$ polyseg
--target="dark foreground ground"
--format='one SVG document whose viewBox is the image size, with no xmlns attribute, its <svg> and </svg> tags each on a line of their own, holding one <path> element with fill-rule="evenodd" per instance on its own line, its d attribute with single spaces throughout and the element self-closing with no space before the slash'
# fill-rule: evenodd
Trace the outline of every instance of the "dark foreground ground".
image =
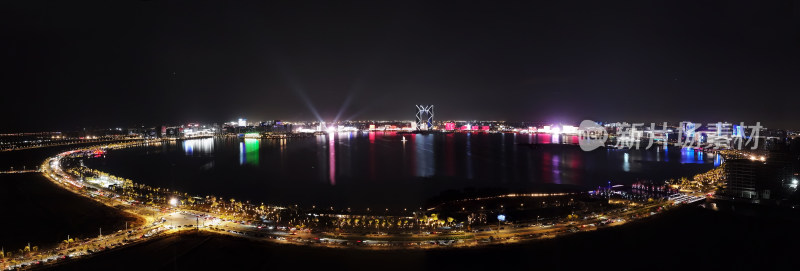
<svg viewBox="0 0 800 271">
<path fill-rule="evenodd" d="M 74 194 L 53 184 L 39 173 L 27 173 L 23 174 L 0 174 L 0 229 L 0 243 L 6 251 L 15 251 L 22 248 L 29 242 L 34 246 L 45 248 L 50 245 L 54 245 L 70 236 L 74 238 L 89 237 L 96 237 L 101 227 L 105 233 L 110 233 L 114 230 L 124 229 L 126 221 L 133 224 L 137 219 L 128 216 L 124 213 L 91 200 Z"/>
<path fill-rule="evenodd" d="M 642 222 L 554 239 L 518 245 L 500 246 L 476 249 L 460 249 L 385 251 L 330 249 L 284 245 L 253 241 L 227 236 L 198 233 L 163 238 L 120 250 L 107 252 L 90 258 L 66 263 L 53 268 L 59 270 L 263 270 L 279 268 L 283 270 L 415 270 L 423 269 L 440 270 L 558 270 L 562 269 L 577 270 L 635 269 L 640 270 L 754 270 L 795 269 L 800 263 L 798 244 L 800 240 L 800 222 L 783 218 L 769 218 L 746 216 L 725 212 L 716 212 L 696 207 L 686 207 Z"/>
</svg>

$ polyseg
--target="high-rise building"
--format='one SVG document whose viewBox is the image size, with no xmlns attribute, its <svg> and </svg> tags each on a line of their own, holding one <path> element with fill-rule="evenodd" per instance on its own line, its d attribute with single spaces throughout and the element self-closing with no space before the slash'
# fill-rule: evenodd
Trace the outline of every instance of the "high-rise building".
<svg viewBox="0 0 800 271">
<path fill-rule="evenodd" d="M 726 175 L 725 188 L 722 193 L 726 196 L 743 199 L 760 200 L 780 200 L 789 195 L 788 191 L 794 183 L 795 179 L 793 175 L 794 171 L 792 157 L 788 152 L 770 152 L 767 157 L 762 156 L 760 157 L 753 156 L 749 159 L 735 159 L 727 160 L 725 169 Z"/>
<path fill-rule="evenodd" d="M 416 105 L 416 118 L 417 130 L 427 130 L 431 129 L 433 125 L 434 111 L 434 105 Z"/>
<path fill-rule="evenodd" d="M 756 187 L 756 183 L 760 167 L 765 163 L 759 161 L 748 159 L 731 159 L 726 161 L 726 167 L 725 171 L 726 175 L 726 185 L 724 191 L 724 195 L 736 198 L 757 199 L 758 195 Z"/>
</svg>

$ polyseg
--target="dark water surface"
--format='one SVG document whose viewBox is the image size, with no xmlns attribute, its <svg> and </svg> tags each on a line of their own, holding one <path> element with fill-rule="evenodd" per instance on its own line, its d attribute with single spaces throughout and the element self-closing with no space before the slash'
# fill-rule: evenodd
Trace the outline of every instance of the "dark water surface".
<svg viewBox="0 0 800 271">
<path fill-rule="evenodd" d="M 61 152 L 81 147 L 99 145 L 103 143 L 81 143 L 79 144 L 75 144 L 64 146 L 52 146 L 37 148 L 19 150 L 9 151 L 0 151 L 0 171 L 4 171 L 14 169 L 14 170 L 29 169 L 38 169 L 38 168 L 46 158 L 57 154 Z"/>
<path fill-rule="evenodd" d="M 88 198 L 77 195 L 56 185 L 37 172 L 23 174 L 0 174 L 0 205 L 3 209 L 2 215 L 3 229 L 0 233 L 0 245 L 7 251 L 16 251 L 29 243 L 33 246 L 38 246 L 43 249 L 53 246 L 66 239 L 68 235 L 72 238 L 96 238 L 101 228 L 103 232 L 109 233 L 125 228 L 127 222 L 130 226 L 138 225 L 136 219 L 116 209 L 105 206 Z"/>
<path fill-rule="evenodd" d="M 279 140 L 228 138 L 199 139 L 168 143 L 154 147 L 140 147 L 111 151 L 104 158 L 87 160 L 85 165 L 142 183 L 203 195 L 210 194 L 257 202 L 363 208 L 417 208 L 429 198 L 449 189 L 482 188 L 535 191 L 542 186 L 556 184 L 589 189 L 608 184 L 629 184 L 639 179 L 661 180 L 691 175 L 710 169 L 719 161 L 715 155 L 687 149 L 654 147 L 647 150 L 629 150 L 601 149 L 586 153 L 573 144 L 552 144 L 572 141 L 576 138 L 553 138 L 548 135 L 482 134 L 412 134 L 376 133 L 362 134 L 341 133 L 299 139 Z M 541 143 L 532 146 L 527 143 Z"/>
</svg>

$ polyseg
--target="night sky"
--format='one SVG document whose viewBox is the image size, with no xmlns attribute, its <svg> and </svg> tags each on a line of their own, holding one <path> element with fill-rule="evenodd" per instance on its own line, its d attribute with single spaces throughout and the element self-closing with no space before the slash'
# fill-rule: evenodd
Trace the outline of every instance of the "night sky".
<svg viewBox="0 0 800 271">
<path fill-rule="evenodd" d="M 0 104 L 3 131 L 26 131 L 170 124 L 194 121 L 221 122 L 243 117 L 253 120 L 279 119 L 283 120 L 350 119 L 413 119 L 414 104 L 435 104 L 437 119 L 524 120 L 576 123 L 585 118 L 601 121 L 698 121 L 761 122 L 769 127 L 800 128 L 800 1 L 630 1 L 624 4 L 607 1 L 532 1 L 527 5 L 502 5 L 497 2 L 367 1 L 361 3 L 289 1 L 281 3 L 246 3 L 237 0 L 211 4 L 200 1 L 118 1 L 45 4 L 38 1 L 4 1 L 0 6 L 0 57 L 2 97 Z"/>
</svg>

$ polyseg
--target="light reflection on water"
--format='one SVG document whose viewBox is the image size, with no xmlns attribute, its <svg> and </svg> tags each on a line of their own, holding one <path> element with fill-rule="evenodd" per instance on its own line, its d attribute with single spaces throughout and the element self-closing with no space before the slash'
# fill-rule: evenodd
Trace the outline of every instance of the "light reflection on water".
<svg viewBox="0 0 800 271">
<path fill-rule="evenodd" d="M 253 199 L 319 203 L 345 201 L 355 205 L 370 201 L 417 202 L 418 198 L 397 198 L 398 194 L 408 194 L 426 198 L 447 189 L 494 187 L 523 188 L 543 184 L 559 184 L 595 187 L 611 180 L 613 184 L 628 184 L 640 179 L 661 180 L 693 175 L 721 163 L 721 157 L 708 153 L 699 154 L 700 150 L 672 148 L 640 150 L 599 149 L 588 153 L 571 144 L 548 144 L 544 142 L 572 142 L 572 138 L 547 135 L 498 134 L 404 134 L 372 132 L 368 133 L 335 133 L 306 138 L 271 140 L 265 139 L 221 138 L 188 140 L 159 147 L 160 151 L 148 151 L 154 148 L 128 149 L 113 153 L 103 165 L 91 165 L 150 185 L 169 186 L 201 194 L 224 193 L 231 196 L 248 197 Z M 168 183 L 163 182 L 165 173 L 171 176 Z M 150 168 L 154 170 L 142 171 L 136 168 Z M 141 159 L 143 154 L 154 159 Z"/>
<path fill-rule="evenodd" d="M 433 135 L 429 134 L 430 135 L 415 134 L 414 136 L 415 140 L 413 142 L 416 147 L 415 149 L 416 159 L 415 176 L 420 177 L 429 177 L 434 175 L 434 168 L 435 162 L 433 158 Z"/>
<path fill-rule="evenodd" d="M 202 155 L 206 155 L 210 154 L 214 152 L 214 138 L 205 138 L 203 139 L 195 139 L 185 140 L 181 142 L 184 151 L 187 156 Z"/>
<path fill-rule="evenodd" d="M 708 162 L 706 161 L 705 161 L 703 157 L 704 152 L 701 150 L 695 150 L 694 148 L 684 147 L 686 148 L 681 148 L 681 160 L 680 160 L 682 164 L 700 164 Z"/>
<path fill-rule="evenodd" d="M 393 166 L 408 168 L 411 176 L 420 177 L 446 176 L 453 177 L 461 176 L 469 180 L 475 179 L 475 167 L 485 167 L 486 155 L 497 156 L 499 160 L 489 160 L 494 168 L 500 169 L 496 174 L 504 183 L 510 178 L 529 178 L 530 173 L 521 174 L 513 172 L 519 158 L 515 157 L 518 146 L 505 144 L 505 135 L 499 135 L 498 151 L 488 148 L 480 153 L 484 161 L 479 165 L 474 164 L 475 154 L 474 146 L 476 136 L 484 140 L 487 135 L 475 135 L 469 134 L 459 135 L 411 134 L 403 141 L 404 136 L 399 136 L 394 133 L 371 132 L 367 134 L 341 133 L 332 133 L 317 137 L 316 142 L 324 147 L 324 155 L 319 155 L 317 164 L 324 177 L 331 186 L 336 185 L 338 175 L 344 175 L 349 178 L 357 177 L 359 170 L 370 173 L 368 179 L 375 180 L 380 169 L 387 166 L 380 161 L 393 160 L 401 160 Z M 548 151 L 543 153 L 544 163 L 540 162 L 541 167 L 536 167 L 535 151 L 525 155 L 526 171 L 540 171 L 544 181 L 548 183 L 577 183 L 574 179 L 583 176 L 585 157 L 578 152 Z M 619 156 L 619 164 L 622 172 L 639 172 L 643 170 L 642 162 L 670 162 L 670 148 L 656 146 L 649 150 L 606 149 L 607 156 Z M 259 166 L 260 139 L 243 139 L 239 144 L 239 164 Z M 701 164 L 712 163 L 716 166 L 721 165 L 721 156 L 715 154 L 713 162 L 707 160 L 704 152 L 690 148 L 680 148 L 680 164 Z M 195 155 L 199 152 L 208 153 L 214 150 L 214 139 L 203 139 L 192 142 L 187 140 L 184 144 L 186 156 Z M 523 139 L 540 144 L 555 145 L 559 142 L 572 142 L 571 137 L 528 135 Z M 280 156 L 280 167 L 286 167 L 287 143 L 286 138 L 276 142 Z M 362 168 L 352 160 L 367 154 L 367 168 Z M 400 154 L 396 157 L 376 153 L 395 148 L 400 149 Z M 368 139 L 367 147 L 359 149 L 361 137 Z M 507 149 L 513 149 L 512 156 L 507 156 Z M 510 142 L 516 142 L 518 136 L 514 135 Z M 410 148 L 411 156 L 406 156 L 407 148 Z M 463 141 L 456 140 L 456 136 L 462 136 Z M 591 161 L 587 165 L 594 165 L 597 161 Z M 443 145 L 440 151 L 435 145 Z M 461 157 L 456 157 L 458 152 L 462 153 Z M 463 170 L 459 174 L 458 167 Z M 410 165 L 405 159 L 410 159 Z M 514 161 L 509 162 L 509 157 Z"/>
<path fill-rule="evenodd" d="M 626 172 L 630 172 L 630 167 L 629 154 L 627 151 L 625 154 L 624 152 L 623 169 Z"/>
<path fill-rule="evenodd" d="M 467 167 L 467 173 L 466 175 L 467 179 L 473 179 L 473 170 L 472 159 L 471 138 L 472 133 L 469 133 L 465 136 L 467 137 L 466 144 L 466 160 L 467 164 L 466 169 Z"/>
<path fill-rule="evenodd" d="M 336 166 L 337 168 L 336 159 L 336 142 L 334 137 L 334 133 L 329 133 L 328 146 L 329 168 L 328 177 L 332 186 L 336 184 Z"/>
<path fill-rule="evenodd" d="M 562 183 L 561 178 L 561 163 L 560 156 L 558 155 L 553 155 L 552 161 L 553 165 L 552 170 L 553 178 L 553 182 L 557 184 L 561 184 Z"/>
<path fill-rule="evenodd" d="M 259 139 L 254 139 L 248 138 L 239 143 L 239 149 L 240 153 L 239 160 L 239 164 L 242 165 L 249 164 L 247 165 L 258 166 L 259 164 L 259 150 L 260 144 Z"/>
</svg>

